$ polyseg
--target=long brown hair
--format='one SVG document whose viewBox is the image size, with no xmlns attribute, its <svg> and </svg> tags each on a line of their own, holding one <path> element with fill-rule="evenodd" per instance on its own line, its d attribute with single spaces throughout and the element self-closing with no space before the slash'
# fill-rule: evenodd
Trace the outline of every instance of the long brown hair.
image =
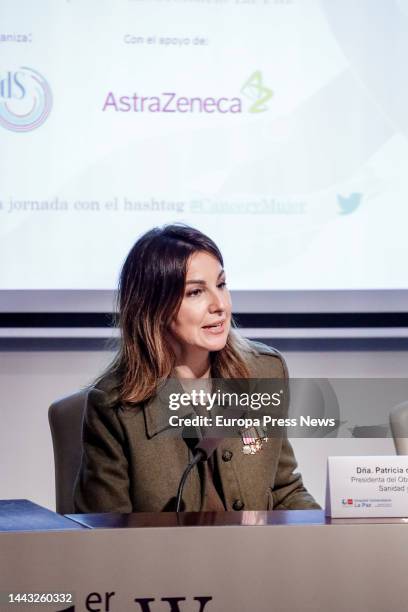
<svg viewBox="0 0 408 612">
<path fill-rule="evenodd" d="M 128 403 L 141 402 L 155 395 L 159 381 L 170 378 L 175 362 L 175 356 L 168 339 L 168 329 L 171 321 L 177 313 L 183 299 L 188 262 L 193 253 L 201 251 L 211 254 L 223 265 L 222 255 L 215 243 L 200 231 L 184 224 L 174 224 L 150 230 L 139 238 L 127 256 L 121 271 L 117 298 L 121 336 L 119 351 L 105 374 L 112 375 L 117 382 L 116 388 L 119 400 Z M 232 327 L 224 348 L 210 354 L 212 376 L 222 378 L 249 378 L 249 373 L 243 353 L 252 350 L 248 342 Z"/>
</svg>

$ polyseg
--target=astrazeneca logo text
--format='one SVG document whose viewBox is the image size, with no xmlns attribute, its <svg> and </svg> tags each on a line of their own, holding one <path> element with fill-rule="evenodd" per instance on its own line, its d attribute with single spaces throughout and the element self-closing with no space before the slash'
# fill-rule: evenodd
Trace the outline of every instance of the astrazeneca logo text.
<svg viewBox="0 0 408 612">
<path fill-rule="evenodd" d="M 261 71 L 256 71 L 246 80 L 240 91 L 243 96 L 212 95 L 206 96 L 190 96 L 171 91 L 167 91 L 152 95 L 143 95 L 136 93 L 129 95 L 121 95 L 111 91 L 105 96 L 101 111 L 148 113 L 180 113 L 233 114 L 246 112 L 255 113 L 263 112 L 269 109 L 268 103 L 273 94 L 271 90 L 264 86 Z"/>
<path fill-rule="evenodd" d="M 142 96 L 135 93 L 131 96 L 115 96 L 114 92 L 109 92 L 105 100 L 102 111 L 112 110 L 122 112 L 157 113 L 242 113 L 242 102 L 240 98 L 236 97 L 231 98 L 225 97 L 192 97 L 180 96 L 174 92 L 162 92 L 161 94 L 153 96 Z"/>
<path fill-rule="evenodd" d="M 33 130 L 41 126 L 49 116 L 52 106 L 52 95 L 50 87 L 45 78 L 36 70 L 26 67 L 22 67 L 15 71 L 0 71 L 0 125 L 9 130 L 17 132 L 25 132 Z"/>
</svg>

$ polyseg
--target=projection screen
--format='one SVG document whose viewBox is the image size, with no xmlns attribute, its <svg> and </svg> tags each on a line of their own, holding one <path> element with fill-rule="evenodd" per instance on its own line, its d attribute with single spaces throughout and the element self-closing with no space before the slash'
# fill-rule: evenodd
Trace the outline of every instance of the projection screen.
<svg viewBox="0 0 408 612">
<path fill-rule="evenodd" d="M 139 235 L 154 226 L 175 222 L 191 224 L 214 238 L 224 254 L 229 287 L 237 294 L 237 307 L 247 311 L 407 310 L 408 142 L 408 87 L 406 77 L 408 50 L 408 1 L 402 0 L 37 0 L 2 0 L 0 7 L 0 293 L 2 311 L 105 310 L 110 301 L 124 257 Z"/>
</svg>

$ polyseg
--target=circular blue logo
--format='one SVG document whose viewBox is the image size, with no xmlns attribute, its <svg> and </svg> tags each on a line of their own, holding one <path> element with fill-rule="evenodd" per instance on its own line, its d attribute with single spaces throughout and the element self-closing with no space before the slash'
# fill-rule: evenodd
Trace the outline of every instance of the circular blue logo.
<svg viewBox="0 0 408 612">
<path fill-rule="evenodd" d="M 9 71 L 0 80 L 0 125 L 9 130 L 17 132 L 25 132 L 33 130 L 41 126 L 47 119 L 52 107 L 52 95 L 50 87 L 45 78 L 37 71 L 31 68 L 26 67 L 22 67 L 15 71 Z"/>
</svg>

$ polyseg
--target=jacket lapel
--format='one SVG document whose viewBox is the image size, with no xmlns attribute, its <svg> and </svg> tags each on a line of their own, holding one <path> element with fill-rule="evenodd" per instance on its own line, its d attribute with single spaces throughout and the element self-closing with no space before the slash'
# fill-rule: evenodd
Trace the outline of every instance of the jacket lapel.
<svg viewBox="0 0 408 612">
<path fill-rule="evenodd" d="M 143 408 L 144 412 L 147 437 L 150 438 L 166 430 L 177 432 L 180 430 L 173 427 L 169 424 L 169 417 L 176 414 L 180 419 L 194 414 L 193 408 L 190 404 L 186 406 L 181 406 L 176 410 L 170 410 L 169 406 L 170 402 L 170 394 L 175 393 L 180 394 L 185 392 L 180 382 L 176 379 L 172 378 L 167 380 L 163 386 L 158 390 L 157 394 L 147 401 Z"/>
</svg>

